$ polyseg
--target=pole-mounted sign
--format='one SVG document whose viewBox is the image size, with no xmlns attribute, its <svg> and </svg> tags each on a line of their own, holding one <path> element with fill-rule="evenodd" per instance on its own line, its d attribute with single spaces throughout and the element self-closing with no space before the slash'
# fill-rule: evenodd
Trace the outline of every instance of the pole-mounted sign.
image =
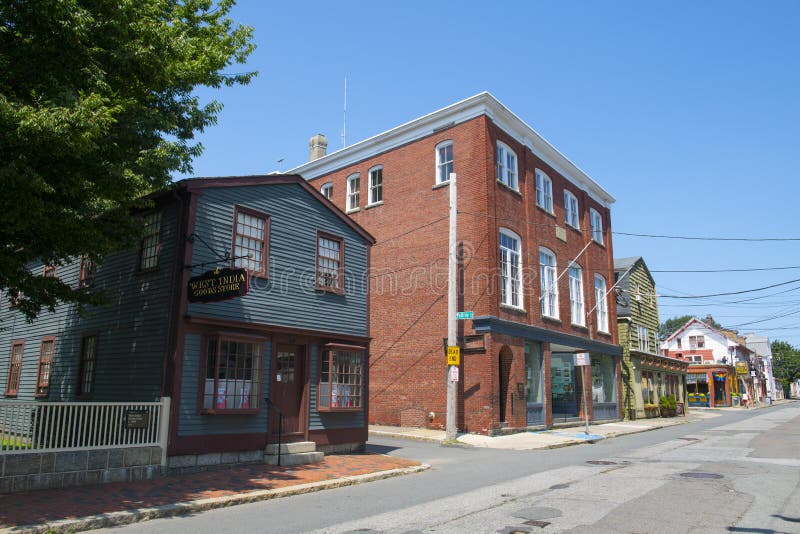
<svg viewBox="0 0 800 534">
<path fill-rule="evenodd" d="M 447 365 L 456 366 L 460 365 L 460 346 L 447 346 Z"/>
</svg>

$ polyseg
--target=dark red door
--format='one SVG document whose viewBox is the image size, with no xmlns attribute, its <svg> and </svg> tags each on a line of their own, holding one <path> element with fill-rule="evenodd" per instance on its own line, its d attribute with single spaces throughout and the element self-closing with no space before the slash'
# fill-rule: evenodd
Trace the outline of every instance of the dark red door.
<svg viewBox="0 0 800 534">
<path fill-rule="evenodd" d="M 283 436 L 303 435 L 303 426 L 301 406 L 305 381 L 304 365 L 305 361 L 304 347 L 297 345 L 277 344 L 273 355 L 270 398 L 278 410 L 283 413 Z M 279 419 L 276 410 L 272 409 L 270 417 L 270 435 L 278 436 Z"/>
</svg>

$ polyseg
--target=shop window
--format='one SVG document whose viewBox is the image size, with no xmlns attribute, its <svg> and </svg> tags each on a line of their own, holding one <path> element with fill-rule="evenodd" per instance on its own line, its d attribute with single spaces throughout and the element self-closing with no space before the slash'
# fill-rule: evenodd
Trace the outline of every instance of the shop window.
<svg viewBox="0 0 800 534">
<path fill-rule="evenodd" d="M 328 344 L 321 353 L 319 381 L 317 390 L 318 406 L 319 411 L 351 411 L 363 409 L 363 400 L 365 361 L 365 348 L 345 345 Z"/>
<path fill-rule="evenodd" d="M 541 343 L 527 343 L 525 346 L 526 372 L 527 392 L 526 399 L 527 403 L 538 404 L 543 403 L 542 356 Z"/>
<path fill-rule="evenodd" d="M 235 216 L 233 236 L 233 258 L 234 267 L 247 269 L 250 274 L 261 276 L 267 276 L 267 242 L 269 234 L 269 216 L 263 213 L 237 206 L 235 210 Z"/>
<path fill-rule="evenodd" d="M 14 341 L 12 345 L 10 357 L 9 372 L 7 380 L 7 384 L 5 394 L 7 396 L 17 396 L 19 388 L 24 350 L 24 341 Z"/>
<path fill-rule="evenodd" d="M 206 344 L 202 404 L 202 413 L 212 413 L 245 412 L 257 410 L 260 406 L 262 374 L 261 369 L 264 341 L 221 336 L 206 339 Z"/>
<path fill-rule="evenodd" d="M 592 355 L 591 361 L 592 379 L 592 394 L 593 402 L 598 403 L 617 403 L 616 382 L 616 369 L 614 361 L 610 356 L 600 355 Z"/>
<path fill-rule="evenodd" d="M 652 371 L 642 371 L 642 392 L 643 402 L 646 404 L 655 404 L 655 386 L 654 375 Z"/>
<path fill-rule="evenodd" d="M 37 375 L 37 380 L 35 396 L 47 396 L 49 391 L 49 385 L 52 369 L 54 353 L 54 337 L 49 336 L 42 339 L 40 350 L 39 365 Z"/>
</svg>

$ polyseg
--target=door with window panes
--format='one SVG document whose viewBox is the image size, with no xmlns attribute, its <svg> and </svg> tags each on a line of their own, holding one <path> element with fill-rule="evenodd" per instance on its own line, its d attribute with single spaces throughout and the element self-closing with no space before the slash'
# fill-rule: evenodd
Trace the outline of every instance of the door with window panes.
<svg viewBox="0 0 800 534">
<path fill-rule="evenodd" d="M 303 345 L 277 344 L 273 353 L 270 394 L 270 399 L 275 406 L 270 411 L 270 435 L 278 436 L 279 420 L 278 409 L 283 415 L 283 424 L 282 435 L 301 437 L 304 433 L 301 405 L 303 398 L 303 390 L 305 382 L 305 351 Z"/>
</svg>

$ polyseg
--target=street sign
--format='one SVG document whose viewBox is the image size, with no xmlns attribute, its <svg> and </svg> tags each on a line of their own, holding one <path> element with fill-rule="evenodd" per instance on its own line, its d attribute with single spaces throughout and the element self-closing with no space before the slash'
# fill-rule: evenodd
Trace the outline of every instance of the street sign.
<svg viewBox="0 0 800 534">
<path fill-rule="evenodd" d="M 458 382 L 459 380 L 459 368 L 455 366 L 450 368 L 449 373 L 449 380 L 452 382 Z"/>
<path fill-rule="evenodd" d="M 456 312 L 456 319 L 459 320 L 472 319 L 474 315 L 474 311 L 464 311 L 460 312 Z"/>
<path fill-rule="evenodd" d="M 586 366 L 591 365 L 590 357 L 590 353 L 586 352 L 579 353 L 574 353 L 574 366 Z"/>
<path fill-rule="evenodd" d="M 460 365 L 460 346 L 447 346 L 447 365 L 456 366 Z"/>
</svg>

